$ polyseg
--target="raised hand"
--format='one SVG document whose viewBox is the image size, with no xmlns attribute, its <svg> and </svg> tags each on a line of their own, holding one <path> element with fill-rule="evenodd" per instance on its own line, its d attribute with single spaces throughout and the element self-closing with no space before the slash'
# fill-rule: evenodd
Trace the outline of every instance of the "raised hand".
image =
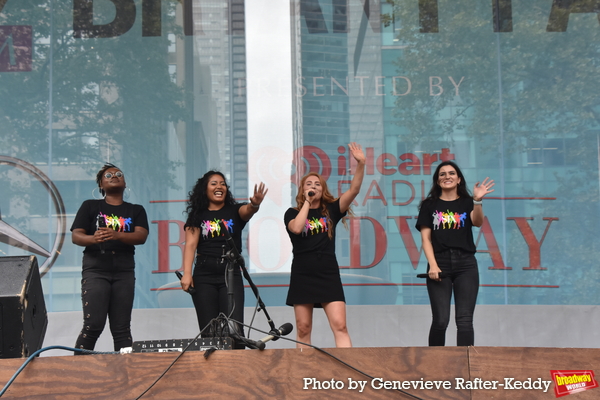
<svg viewBox="0 0 600 400">
<path fill-rule="evenodd" d="M 366 158 L 361 145 L 358 144 L 354 142 L 352 142 L 348 145 L 350 150 L 350 151 L 355 160 L 360 163 L 363 162 L 363 164 L 366 160 Z"/>
<path fill-rule="evenodd" d="M 495 185 L 494 181 L 486 177 L 483 182 L 477 182 L 474 187 L 473 192 L 473 198 L 478 201 L 482 199 L 485 195 L 494 191 L 495 190 L 491 188 Z"/>
<path fill-rule="evenodd" d="M 268 190 L 263 182 L 262 182 L 258 185 L 255 184 L 254 188 L 254 192 L 253 196 L 249 199 L 252 205 L 256 207 L 260 205 L 264 199 L 268 191 Z"/>
</svg>

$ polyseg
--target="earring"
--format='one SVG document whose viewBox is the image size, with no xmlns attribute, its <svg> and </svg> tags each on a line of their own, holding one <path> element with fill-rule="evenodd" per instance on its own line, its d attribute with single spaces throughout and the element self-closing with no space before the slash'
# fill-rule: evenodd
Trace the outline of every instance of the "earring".
<svg viewBox="0 0 600 400">
<path fill-rule="evenodd" d="M 104 199 L 106 195 L 105 192 L 103 195 L 99 187 L 97 187 L 92 190 L 92 197 L 97 200 Z M 99 197 L 97 197 L 96 193 L 97 193 Z"/>
<path fill-rule="evenodd" d="M 126 200 L 130 198 L 131 194 L 131 189 L 128 187 L 125 188 L 123 199 L 124 198 Z"/>
</svg>

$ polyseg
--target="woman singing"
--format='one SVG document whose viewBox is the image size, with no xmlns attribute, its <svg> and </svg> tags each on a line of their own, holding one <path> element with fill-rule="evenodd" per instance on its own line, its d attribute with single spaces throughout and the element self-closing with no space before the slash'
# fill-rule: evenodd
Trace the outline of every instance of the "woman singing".
<svg viewBox="0 0 600 400">
<path fill-rule="evenodd" d="M 214 318 L 223 313 L 233 320 L 244 323 L 244 290 L 241 271 L 239 267 L 234 270 L 234 282 L 226 283 L 226 272 L 227 262 L 222 256 L 229 250 L 222 227 L 224 223 L 238 251 L 242 252 L 242 231 L 246 224 L 258 210 L 268 190 L 263 183 L 254 187 L 254 193 L 249 203 L 239 203 L 235 201 L 223 174 L 217 171 L 209 171 L 199 179 L 190 193 L 186 209 L 188 216 L 185 226 L 185 243 L 183 265 L 184 270 L 181 282 L 182 290 L 187 291 L 194 286 L 195 292 L 192 296 L 200 329 L 204 330 Z M 234 284 L 234 302 L 232 315 L 228 315 L 228 299 L 227 284 Z M 215 334 L 208 329 L 203 332 L 203 337 L 211 337 Z M 238 334 L 244 334 L 238 326 Z M 192 272 L 194 261 L 195 267 Z"/>
<path fill-rule="evenodd" d="M 482 201 L 483 197 L 493 191 L 494 181 L 486 177 L 482 183 L 477 182 L 474 187 L 472 197 L 468 192 L 463 174 L 457 165 L 450 161 L 441 162 L 433 175 L 433 184 L 427 197 L 421 202 L 416 227 L 421 233 L 423 250 L 428 262 L 428 271 L 427 288 L 431 305 L 433 319 L 429 334 L 429 346 L 444 346 L 446 329 L 449 323 L 451 297 L 454 293 L 458 346 L 470 346 L 474 344 L 473 316 L 479 287 L 479 278 L 478 267 L 475 255 L 476 250 L 472 233 L 472 226 L 480 227 L 484 220 Z"/>
<path fill-rule="evenodd" d="M 286 211 L 284 218 L 285 223 L 293 248 L 293 257 L 289 289 L 286 304 L 294 307 L 298 342 L 311 343 L 313 311 L 314 307 L 323 307 L 334 335 L 336 347 L 352 347 L 346 324 L 346 316 L 345 299 L 335 252 L 335 227 L 348 211 L 352 202 L 358 194 L 363 180 L 365 164 L 365 156 L 361 146 L 355 143 L 350 143 L 349 148 L 357 164 L 356 170 L 349 189 L 336 199 L 330 194 L 325 180 L 317 173 L 309 173 L 302 178 L 296 198 L 297 206 Z M 301 343 L 296 347 L 304 347 Z"/>
<path fill-rule="evenodd" d="M 97 174 L 96 181 L 100 191 L 105 197 L 100 200 L 86 200 L 79 209 L 71 228 L 73 243 L 84 247 L 82 266 L 82 283 L 83 327 L 77 339 L 75 348 L 93 350 L 97 340 L 104 328 L 108 316 L 110 328 L 113 338 L 115 351 L 132 346 L 132 338 L 130 325 L 134 297 L 135 277 L 134 270 L 135 264 L 134 259 L 135 245 L 145 244 L 148 234 L 148 224 L 146 212 L 141 205 L 128 203 L 123 200 L 123 194 L 126 187 L 125 177 L 121 170 L 108 162 Z"/>
</svg>

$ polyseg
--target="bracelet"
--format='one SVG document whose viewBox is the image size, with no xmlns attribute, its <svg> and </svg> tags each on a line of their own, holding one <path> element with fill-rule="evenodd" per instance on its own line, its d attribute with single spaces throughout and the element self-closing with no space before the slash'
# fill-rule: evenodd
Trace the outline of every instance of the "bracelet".
<svg viewBox="0 0 600 400">
<path fill-rule="evenodd" d="M 478 200 L 473 199 L 473 204 L 476 205 L 482 205 L 482 200 L 476 201 Z"/>
<path fill-rule="evenodd" d="M 251 207 L 256 208 L 254 209 L 258 209 L 260 207 L 260 203 L 259 205 L 256 205 L 251 202 L 250 203 Z"/>
</svg>

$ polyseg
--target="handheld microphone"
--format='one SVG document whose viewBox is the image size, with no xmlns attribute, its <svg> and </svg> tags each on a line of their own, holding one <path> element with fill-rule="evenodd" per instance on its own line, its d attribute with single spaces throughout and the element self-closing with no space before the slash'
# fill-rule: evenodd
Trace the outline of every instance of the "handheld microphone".
<svg viewBox="0 0 600 400">
<path fill-rule="evenodd" d="M 189 287 L 187 292 L 191 295 L 195 294 L 196 292 L 195 288 L 193 286 L 189 286 Z M 180 271 L 175 271 L 176 276 L 181 280 L 183 275 L 182 275 Z"/>
<path fill-rule="evenodd" d="M 293 325 L 290 323 L 285 323 L 276 330 L 271 331 L 268 335 L 261 339 L 256 342 L 256 345 L 259 350 L 264 350 L 265 346 L 265 343 L 271 340 L 278 340 L 280 336 L 284 336 L 290 333 L 293 329 Z"/>
<path fill-rule="evenodd" d="M 107 227 L 105 217 L 100 214 L 98 214 L 97 219 L 97 228 L 106 227 Z M 99 242 L 100 252 L 101 254 L 105 254 L 104 244 L 101 242 L 100 244 Z"/>
<path fill-rule="evenodd" d="M 421 273 L 423 274 L 417 274 L 417 278 L 429 278 L 429 274 L 425 273 Z M 446 276 L 443 271 L 439 273 L 439 278 L 441 279 L 446 277 Z"/>
<path fill-rule="evenodd" d="M 315 195 L 315 192 L 311 190 L 311 191 L 308 192 L 308 195 L 311 197 Z"/>
</svg>

